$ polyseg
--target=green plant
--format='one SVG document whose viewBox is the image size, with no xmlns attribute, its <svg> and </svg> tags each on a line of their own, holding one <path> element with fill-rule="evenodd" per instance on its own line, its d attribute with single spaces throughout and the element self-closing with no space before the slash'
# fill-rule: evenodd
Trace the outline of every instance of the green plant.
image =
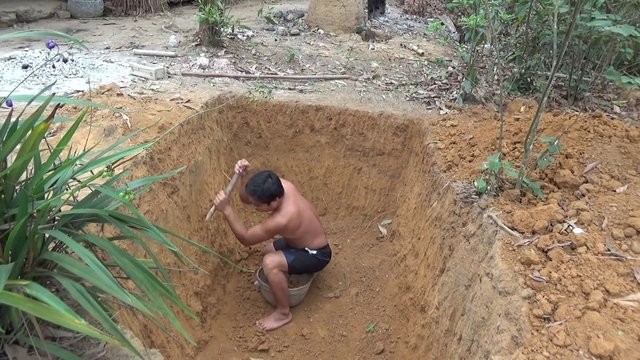
<svg viewBox="0 0 640 360">
<path fill-rule="evenodd" d="M 250 89 L 248 93 L 249 98 L 253 101 L 256 101 L 260 99 L 264 99 L 269 100 L 273 99 L 273 89 L 270 87 L 266 85 L 262 84 L 256 84 L 253 89 Z"/>
<path fill-rule="evenodd" d="M 221 44 L 223 35 L 228 31 L 233 29 L 238 23 L 230 14 L 223 1 L 221 0 L 197 0 L 197 11 L 195 15 L 199 25 L 199 30 L 202 33 L 205 44 L 216 46 Z"/>
<path fill-rule="evenodd" d="M 487 157 L 487 160 L 480 166 L 483 172 L 481 176 L 475 179 L 473 184 L 478 194 L 486 194 L 494 196 L 499 194 L 507 184 L 507 180 L 513 181 L 518 178 L 518 172 L 513 168 L 513 164 L 508 161 L 502 161 L 500 153 L 496 153 Z M 542 197 L 544 196 L 539 183 L 534 181 L 527 177 L 524 177 L 524 185 L 535 197 Z"/>
<path fill-rule="evenodd" d="M 114 312 L 123 306 L 143 315 L 162 328 L 172 328 L 189 341 L 193 341 L 176 316 L 176 311 L 195 317 L 177 295 L 168 274 L 152 248 L 156 247 L 171 254 L 184 263 L 191 263 L 170 238 L 175 238 L 204 251 L 210 250 L 190 240 L 152 223 L 139 212 L 131 201 L 156 182 L 177 174 L 180 169 L 165 174 L 129 180 L 126 165 L 133 157 L 152 146 L 153 141 L 134 146 L 123 146 L 134 134 L 124 137 L 102 149 L 74 147 L 72 140 L 90 108 L 101 105 L 75 99 L 44 94 L 51 90 L 51 84 L 35 95 L 17 95 L 3 98 L 2 102 L 10 108 L 0 128 L 0 349 L 11 343 L 39 349 L 40 354 L 48 354 L 66 359 L 79 359 L 72 352 L 44 338 L 42 330 L 44 326 L 60 326 L 97 339 L 123 346 L 140 355 L 113 320 Z M 84 107 L 55 144 L 50 143 L 46 135 L 57 113 L 65 104 Z M 77 40 L 58 32 L 29 31 L 1 35 L 0 41 L 21 37 L 48 37 L 65 38 L 81 45 Z M 26 102 L 20 112 L 17 107 L 18 102 Z M 28 110 L 31 105 L 39 105 L 33 110 Z"/>
<path fill-rule="evenodd" d="M 436 34 L 442 33 L 445 29 L 445 26 L 443 22 L 439 20 L 438 20 L 430 22 L 426 27 L 424 32 Z"/>
<path fill-rule="evenodd" d="M 286 61 L 289 63 L 294 62 L 297 58 L 298 60 L 299 56 L 296 50 L 290 49 L 289 49 L 287 53 L 287 56 Z"/>
</svg>

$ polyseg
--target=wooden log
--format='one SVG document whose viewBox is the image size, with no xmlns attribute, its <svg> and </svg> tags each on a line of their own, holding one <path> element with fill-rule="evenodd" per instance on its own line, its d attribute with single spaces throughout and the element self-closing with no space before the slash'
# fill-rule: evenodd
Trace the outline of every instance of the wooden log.
<svg viewBox="0 0 640 360">
<path fill-rule="evenodd" d="M 182 76 L 189 76 L 209 78 L 219 78 L 224 77 L 228 78 L 251 79 L 264 79 L 287 80 L 341 80 L 339 79 L 355 80 L 355 77 L 348 75 L 281 75 L 259 74 L 237 74 L 215 73 L 190 72 L 186 71 L 181 73 Z"/>
</svg>

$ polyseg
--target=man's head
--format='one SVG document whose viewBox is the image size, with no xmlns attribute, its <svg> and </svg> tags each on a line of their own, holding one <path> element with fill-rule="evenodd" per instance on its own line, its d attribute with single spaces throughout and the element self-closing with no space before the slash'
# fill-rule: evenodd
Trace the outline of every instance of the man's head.
<svg viewBox="0 0 640 360">
<path fill-rule="evenodd" d="M 269 170 L 264 170 L 258 172 L 251 176 L 245 186 L 245 191 L 251 201 L 258 211 L 273 211 L 280 205 L 282 197 L 284 196 L 284 188 L 277 174 Z"/>
</svg>

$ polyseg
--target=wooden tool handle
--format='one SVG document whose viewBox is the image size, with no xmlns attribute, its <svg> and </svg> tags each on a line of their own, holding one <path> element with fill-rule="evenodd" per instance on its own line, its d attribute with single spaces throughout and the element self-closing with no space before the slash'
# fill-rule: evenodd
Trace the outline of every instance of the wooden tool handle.
<svg viewBox="0 0 640 360">
<path fill-rule="evenodd" d="M 225 195 L 228 195 L 227 196 L 231 193 L 234 188 L 240 177 L 239 173 L 234 173 L 234 175 L 225 190 Z M 208 213 L 207 212 L 206 220 L 209 220 L 214 214 L 216 210 L 215 206 L 216 205 L 212 206 Z"/>
</svg>

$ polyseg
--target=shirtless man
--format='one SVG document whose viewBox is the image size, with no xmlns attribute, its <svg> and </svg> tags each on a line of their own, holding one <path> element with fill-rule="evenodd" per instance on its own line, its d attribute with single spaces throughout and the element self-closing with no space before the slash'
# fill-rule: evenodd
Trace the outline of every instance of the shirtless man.
<svg viewBox="0 0 640 360">
<path fill-rule="evenodd" d="M 216 209 L 223 213 L 231 229 L 241 244 L 248 247 L 271 239 L 278 235 L 277 239 L 265 246 L 262 266 L 276 301 L 276 308 L 273 313 L 257 321 L 256 325 L 263 330 L 274 330 L 290 322 L 292 318 L 289 305 L 287 274 L 315 273 L 326 267 L 330 261 L 332 253 L 329 243 L 316 211 L 312 204 L 304 198 L 292 183 L 281 178 L 270 170 L 257 171 L 247 177 L 249 162 L 243 158 L 236 163 L 235 172 L 241 175 L 240 198 L 244 203 L 253 205 L 257 211 L 272 213 L 263 223 L 248 229 L 229 204 L 229 201 L 223 190 L 219 192 L 214 201 Z"/>
</svg>

